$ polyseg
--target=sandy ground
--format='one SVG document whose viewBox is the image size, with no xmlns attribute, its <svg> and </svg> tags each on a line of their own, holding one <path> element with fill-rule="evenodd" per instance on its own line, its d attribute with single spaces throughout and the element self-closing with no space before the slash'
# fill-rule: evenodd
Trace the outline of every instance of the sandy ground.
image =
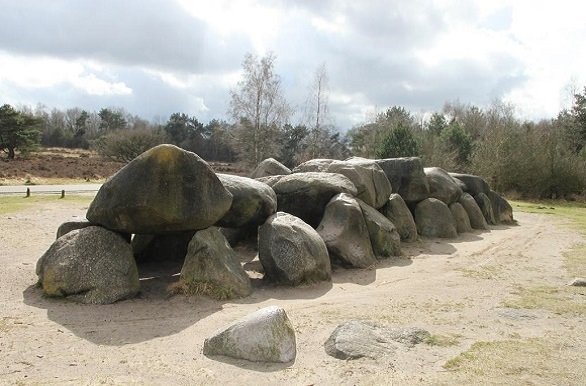
<svg viewBox="0 0 586 386">
<path fill-rule="evenodd" d="M 506 299 L 514 299 L 519 288 L 543 285 L 562 288 L 571 279 L 563 267 L 562 254 L 581 238 L 551 216 L 516 213 L 520 226 L 498 226 L 487 232 L 476 232 L 450 241 L 427 239 L 405 245 L 403 258 L 381 262 L 375 270 L 335 270 L 332 283 L 302 288 L 257 288 L 252 296 L 238 301 L 221 302 L 195 297 L 165 296 L 154 282 L 144 281 L 145 292 L 140 298 L 103 306 L 80 305 L 60 300 L 44 298 L 36 286 L 35 263 L 54 239 L 55 231 L 61 222 L 85 216 L 83 203 L 54 202 L 0 217 L 0 384 L 256 384 L 286 384 L 301 385 L 506 383 L 523 384 L 583 384 L 586 378 L 586 327 L 582 316 L 545 310 L 505 308 Z M 208 358 L 201 353 L 204 339 L 243 316 L 270 304 L 285 308 L 297 332 L 297 358 L 293 364 L 270 365 L 220 358 Z M 388 357 L 343 361 L 332 358 L 324 352 L 323 343 L 338 324 L 350 319 L 364 319 L 395 326 L 421 326 L 437 336 L 453 338 L 453 345 L 421 344 Z M 520 342 L 520 362 L 515 371 L 467 372 L 446 370 L 443 365 L 478 342 Z M 534 353 L 522 351 L 537 340 L 546 351 Z"/>
</svg>

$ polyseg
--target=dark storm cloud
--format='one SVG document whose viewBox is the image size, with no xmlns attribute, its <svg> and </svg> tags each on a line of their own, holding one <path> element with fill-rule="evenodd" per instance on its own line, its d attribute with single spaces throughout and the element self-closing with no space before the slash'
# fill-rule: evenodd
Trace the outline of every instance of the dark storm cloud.
<svg viewBox="0 0 586 386">
<path fill-rule="evenodd" d="M 16 1 L 2 1 L 2 11 L 0 15 L 0 50 L 28 55 L 44 55 L 65 58 L 91 58 L 102 62 L 138 66 L 145 66 L 191 72 L 211 72 L 237 68 L 242 56 L 251 47 L 245 38 L 232 37 L 228 44 L 215 38 L 205 23 L 190 16 L 174 2 L 161 0 L 105 0 L 101 1 L 87 0 L 70 1 L 62 0 L 41 1 L 20 0 Z"/>
</svg>

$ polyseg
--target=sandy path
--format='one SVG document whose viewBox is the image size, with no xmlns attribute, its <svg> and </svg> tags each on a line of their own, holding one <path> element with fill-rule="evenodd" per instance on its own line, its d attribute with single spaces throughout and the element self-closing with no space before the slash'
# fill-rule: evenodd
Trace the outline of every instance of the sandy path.
<svg viewBox="0 0 586 386">
<path fill-rule="evenodd" d="M 85 306 L 42 297 L 36 283 L 35 262 L 49 246 L 59 223 L 85 215 L 84 207 L 75 203 L 53 203 L 0 218 L 0 383 L 51 384 L 309 384 L 453 383 L 458 376 L 443 369 L 445 362 L 467 349 L 475 342 L 519 338 L 545 337 L 561 344 L 560 355 L 577 359 L 568 364 L 570 376 L 563 383 L 577 383 L 585 376 L 586 327 L 580 318 L 555 314 L 545 310 L 519 310 L 504 308 L 503 303 L 519 287 L 538 285 L 563 286 L 570 279 L 562 265 L 562 253 L 580 240 L 579 236 L 557 223 L 555 218 L 523 213 L 515 214 L 521 226 L 495 227 L 489 232 L 469 234 L 452 241 L 426 240 L 404 245 L 403 259 L 380 262 L 376 270 L 335 270 L 333 283 L 304 288 L 258 288 L 250 298 L 228 303 L 178 296 L 167 298 L 148 292 L 140 298 L 104 306 Z M 285 308 L 297 332 L 298 354 L 295 363 L 288 365 L 265 365 L 227 359 L 213 360 L 202 355 L 203 340 L 218 329 L 251 312 L 269 305 L 278 305 Z M 457 337 L 457 344 L 447 347 L 420 345 L 387 358 L 340 361 L 325 354 L 322 345 L 336 325 L 348 319 L 366 319 L 388 324 L 421 326 L 434 334 Z M 528 363 L 527 382 L 545 383 Z"/>
</svg>

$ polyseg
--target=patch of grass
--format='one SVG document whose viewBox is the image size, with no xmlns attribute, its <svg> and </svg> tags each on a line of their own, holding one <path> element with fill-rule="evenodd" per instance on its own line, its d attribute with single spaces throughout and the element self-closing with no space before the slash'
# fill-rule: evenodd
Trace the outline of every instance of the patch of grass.
<svg viewBox="0 0 586 386">
<path fill-rule="evenodd" d="M 446 347 L 457 345 L 459 343 L 458 339 L 462 336 L 458 334 L 440 335 L 442 334 L 433 334 L 426 338 L 424 342 L 425 343 L 431 346 Z"/>
<path fill-rule="evenodd" d="M 61 200 L 60 195 L 43 195 L 37 194 L 27 198 L 20 196 L 8 195 L 10 196 L 0 196 L 0 215 L 18 212 L 24 210 L 49 203 L 60 202 L 72 202 L 89 205 L 95 196 L 91 195 L 67 195 Z"/>
<path fill-rule="evenodd" d="M 460 268 L 455 270 L 462 272 L 463 276 L 478 279 L 484 279 L 488 280 L 500 278 L 500 267 L 494 266 L 481 266 L 475 269 L 465 268 Z"/>
<path fill-rule="evenodd" d="M 187 282 L 180 280 L 174 283 L 169 286 L 168 290 L 170 294 L 181 294 L 189 296 L 206 296 L 216 300 L 227 300 L 236 297 L 231 289 L 220 287 L 209 282 Z"/>
<path fill-rule="evenodd" d="M 509 308 L 524 309 L 542 309 L 550 311 L 556 314 L 565 314 L 586 315 L 586 303 L 580 297 L 586 295 L 586 288 L 576 287 L 565 287 L 559 288 L 543 285 L 539 286 L 519 287 L 513 292 L 514 298 L 504 301 L 502 305 Z"/>
<path fill-rule="evenodd" d="M 583 366 L 572 361 L 568 361 L 568 356 L 560 356 L 559 348 L 552 342 L 537 338 L 532 339 L 493 341 L 480 341 L 475 343 L 467 350 L 446 362 L 443 367 L 450 372 L 451 384 L 455 377 L 460 384 L 578 384 L 583 381 L 584 371 Z"/>
<path fill-rule="evenodd" d="M 586 277 L 586 244 L 580 244 L 564 253 L 565 262 L 565 267 L 570 275 L 576 277 Z"/>
</svg>

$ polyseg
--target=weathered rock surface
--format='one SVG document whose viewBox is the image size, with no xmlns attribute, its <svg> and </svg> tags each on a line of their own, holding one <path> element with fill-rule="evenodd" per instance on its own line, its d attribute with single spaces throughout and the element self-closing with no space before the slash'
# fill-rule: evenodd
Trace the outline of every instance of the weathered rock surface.
<svg viewBox="0 0 586 386">
<path fill-rule="evenodd" d="M 255 180 L 266 184 L 272 188 L 274 184 L 276 184 L 279 180 L 285 176 L 286 175 L 274 175 L 272 176 L 268 176 L 255 178 Z"/>
<path fill-rule="evenodd" d="M 353 183 L 357 190 L 356 197 L 362 200 L 369 205 L 378 209 L 383 206 L 391 193 L 391 185 L 383 170 L 378 165 L 375 161 L 363 158 L 354 157 L 343 161 L 324 159 L 314 159 L 301 164 L 294 169 L 294 173 L 301 172 L 321 172 L 338 173 L 344 175 Z"/>
<path fill-rule="evenodd" d="M 393 193 L 386 204 L 379 211 L 394 224 L 400 236 L 401 240 L 408 242 L 412 242 L 417 240 L 417 228 L 413 216 L 402 197 L 398 193 Z"/>
<path fill-rule="evenodd" d="M 292 171 L 294 173 L 319 172 L 328 172 L 328 167 L 336 160 L 330 159 L 313 159 L 306 161 L 295 167 Z"/>
<path fill-rule="evenodd" d="M 423 169 L 421 160 L 417 157 L 407 157 L 403 158 L 399 158 L 379 159 L 375 161 L 383 170 L 390 182 L 394 192 L 400 194 L 403 199 L 409 204 L 418 202 L 429 197 L 429 185 Z"/>
<path fill-rule="evenodd" d="M 446 238 L 453 238 L 457 237 L 457 233 L 455 221 L 449 208 L 444 202 L 434 198 L 429 198 L 418 203 L 415 209 L 415 220 L 419 234 L 423 236 Z"/>
<path fill-rule="evenodd" d="M 181 270 L 180 280 L 187 287 L 186 292 L 206 295 L 218 299 L 228 299 L 244 297 L 248 296 L 252 291 L 250 280 L 240 263 L 236 255 L 218 228 L 211 227 L 196 233 L 189 244 L 184 264 Z"/>
<path fill-rule="evenodd" d="M 385 205 L 392 191 L 392 186 L 386 175 L 380 166 L 373 160 L 354 157 L 343 161 L 336 161 L 329 166 L 328 171 L 345 175 L 353 182 L 357 189 L 356 197 L 360 199 L 370 206 L 378 209 Z"/>
<path fill-rule="evenodd" d="M 283 177 L 272 187 L 277 196 L 278 211 L 286 212 L 300 218 L 314 228 L 317 227 L 323 216 L 325 208 L 328 203 L 336 194 L 343 193 L 348 193 L 354 196 L 357 192 L 356 188 L 352 182 L 346 177 L 340 174 L 333 173 L 311 172 L 305 173 L 295 173 Z"/>
<path fill-rule="evenodd" d="M 480 208 L 474 198 L 468 193 L 464 193 L 460 198 L 459 202 L 467 212 L 469 218 L 470 224 L 473 229 L 477 229 L 484 230 L 488 228 L 486 220 Z"/>
<path fill-rule="evenodd" d="M 80 221 L 71 221 L 62 223 L 59 227 L 57 231 L 56 238 L 59 238 L 64 235 L 74 230 L 81 229 L 94 225 L 95 225 L 86 220 L 82 220 Z"/>
<path fill-rule="evenodd" d="M 453 216 L 456 225 L 456 229 L 458 233 L 468 233 L 472 231 L 472 226 L 471 228 L 470 220 L 466 211 L 462 205 L 458 201 L 449 205 L 449 208 Z"/>
<path fill-rule="evenodd" d="M 329 256 L 325 242 L 313 228 L 295 216 L 282 212 L 278 212 L 267 220 L 259 229 L 258 241 L 259 249 L 259 258 L 265 272 L 265 278 L 270 281 L 291 285 L 296 285 L 304 283 L 312 283 L 331 279 L 331 268 Z"/>
<path fill-rule="evenodd" d="M 429 332 L 420 328 L 415 327 L 407 328 L 393 328 L 362 321 L 348 321 L 338 326 L 324 344 L 324 348 L 327 354 L 338 359 L 356 359 L 365 357 L 373 359 L 377 359 L 384 356 L 393 355 L 398 348 L 402 345 L 412 347 L 416 344 L 423 342 L 431 336 Z"/>
<path fill-rule="evenodd" d="M 212 225 L 222 218 L 231 206 L 232 196 L 224 187 L 208 164 L 197 155 L 172 145 L 159 145 L 143 153 L 121 169 L 102 186 L 88 209 L 87 217 L 90 222 L 102 225 L 109 229 L 128 233 L 151 234 L 203 229 Z"/>
<path fill-rule="evenodd" d="M 268 362 L 287 363 L 293 361 L 296 356 L 296 341 L 294 329 L 284 310 L 280 307 L 272 306 L 257 311 L 247 316 L 233 325 L 204 341 L 203 354 L 209 356 L 220 355 L 257 362 Z"/>
<path fill-rule="evenodd" d="M 513 224 L 515 223 L 513 216 L 513 210 L 511 206 L 508 201 L 494 191 L 490 190 L 487 195 L 490 201 L 494 217 L 496 223 Z"/>
<path fill-rule="evenodd" d="M 438 199 L 442 201 L 447 205 L 458 201 L 463 192 L 460 186 L 460 184 L 443 169 L 436 167 L 432 167 L 428 168 L 423 168 L 429 183 L 430 193 L 430 197 Z"/>
<path fill-rule="evenodd" d="M 250 178 L 256 178 L 277 175 L 287 175 L 291 173 L 290 169 L 278 161 L 273 158 L 269 158 L 260 162 L 252 173 Z"/>
<path fill-rule="evenodd" d="M 474 196 L 480 193 L 488 194 L 490 188 L 487 182 L 482 177 L 468 174 L 454 173 L 449 173 L 449 175 L 456 179 L 460 181 L 464 184 L 464 192 L 468 193 L 473 196 Z"/>
<path fill-rule="evenodd" d="M 276 212 L 277 206 L 277 198 L 275 193 L 269 185 L 253 179 L 239 176 L 222 174 L 217 174 L 221 182 L 228 191 L 232 194 L 233 198 L 231 206 L 227 213 L 215 224 L 222 227 L 238 228 L 248 226 L 256 226 L 262 224 L 270 216 Z"/>
<path fill-rule="evenodd" d="M 493 211 L 491 202 L 488 196 L 484 193 L 480 193 L 474 197 L 475 200 L 481 210 L 484 217 L 488 224 L 493 225 L 497 224 Z"/>
<path fill-rule="evenodd" d="M 357 199 L 363 214 L 364 219 L 367 227 L 373 252 L 378 259 L 394 256 L 400 256 L 401 252 L 400 240 L 400 236 L 396 229 L 395 225 L 387 218 L 375 209 L 358 199 Z"/>
<path fill-rule="evenodd" d="M 354 267 L 363 268 L 369 267 L 376 263 L 376 259 L 373 251 L 367 226 L 359 204 L 355 198 L 348 194 L 342 193 L 333 197 L 326 207 L 323 218 L 317 229 L 317 231 L 325 242 L 331 257 L 337 258 L 344 263 Z"/>
<path fill-rule="evenodd" d="M 64 297 L 82 303 L 107 304 L 133 297 L 139 292 L 140 288 L 137 268 L 130 245 L 120 235 L 98 226 L 92 226 L 81 229 L 74 230 L 57 239 L 39 260 L 36 267 L 36 272 L 44 292 L 47 296 Z"/>
</svg>

